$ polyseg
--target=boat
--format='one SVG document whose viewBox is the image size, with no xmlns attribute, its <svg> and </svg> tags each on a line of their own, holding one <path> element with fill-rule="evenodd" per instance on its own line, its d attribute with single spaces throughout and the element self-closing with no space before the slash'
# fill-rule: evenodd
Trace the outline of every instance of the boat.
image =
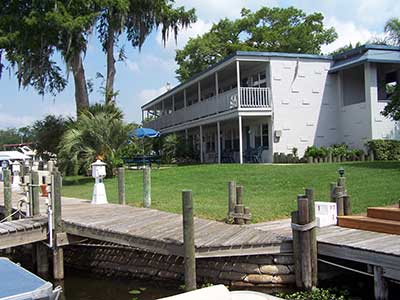
<svg viewBox="0 0 400 300">
<path fill-rule="evenodd" d="M 258 292 L 252 291 L 230 291 L 223 285 L 216 285 L 214 286 L 208 287 L 184 293 L 164 298 L 158 299 L 159 300 L 282 300 L 284 299 L 270 295 Z"/>
<path fill-rule="evenodd" d="M 61 293 L 61 288 L 57 286 L 54 290 L 52 283 L 44 280 L 15 263 L 4 257 L 0 257 L 0 300 L 58 300 Z"/>
</svg>

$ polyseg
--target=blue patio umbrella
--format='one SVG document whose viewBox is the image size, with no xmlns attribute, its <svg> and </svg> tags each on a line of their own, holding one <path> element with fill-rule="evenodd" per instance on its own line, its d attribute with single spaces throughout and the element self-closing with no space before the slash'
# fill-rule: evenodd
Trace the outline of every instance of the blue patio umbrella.
<svg viewBox="0 0 400 300">
<path fill-rule="evenodd" d="M 160 134 L 160 132 L 155 130 L 151 128 L 137 128 L 128 136 L 132 137 L 133 136 L 139 138 L 149 137 L 151 138 L 158 137 Z"/>
</svg>

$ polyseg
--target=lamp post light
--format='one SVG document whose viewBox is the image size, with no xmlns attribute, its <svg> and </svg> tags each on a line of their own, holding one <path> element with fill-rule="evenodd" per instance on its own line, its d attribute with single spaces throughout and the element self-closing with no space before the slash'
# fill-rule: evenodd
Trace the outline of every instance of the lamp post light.
<svg viewBox="0 0 400 300">
<path fill-rule="evenodd" d="M 341 167 L 338 169 L 338 173 L 340 177 L 344 177 L 345 171 L 343 167 Z"/>
<path fill-rule="evenodd" d="M 106 175 L 106 163 L 105 163 L 100 160 L 96 160 L 91 166 L 92 166 L 92 177 L 95 178 L 95 182 L 93 192 L 92 200 L 91 204 L 106 204 L 108 203 L 105 189 L 105 184 L 104 186 L 103 180 Z"/>
<path fill-rule="evenodd" d="M 12 168 L 12 175 L 13 173 L 12 183 L 11 188 L 12 186 L 12 190 L 16 191 L 20 191 L 21 187 L 20 186 L 21 182 L 20 177 L 21 166 L 19 162 L 17 161 L 15 161 L 11 164 Z"/>
</svg>

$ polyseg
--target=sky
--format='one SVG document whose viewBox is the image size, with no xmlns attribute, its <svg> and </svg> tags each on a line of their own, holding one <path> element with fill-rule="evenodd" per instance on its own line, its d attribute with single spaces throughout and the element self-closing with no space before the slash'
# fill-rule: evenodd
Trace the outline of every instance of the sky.
<svg viewBox="0 0 400 300">
<path fill-rule="evenodd" d="M 117 68 L 115 88 L 119 93 L 117 99 L 117 105 L 123 110 L 126 122 L 141 122 L 141 106 L 155 97 L 165 92 L 167 83 L 173 87 L 178 84 L 175 72 L 177 66 L 174 59 L 176 49 L 182 49 L 190 37 L 195 37 L 208 31 L 213 23 L 225 17 L 232 19 L 239 17 L 242 8 L 248 8 L 254 11 L 263 6 L 272 7 L 276 6 L 283 7 L 294 6 L 303 10 L 307 13 L 320 12 L 325 16 L 324 22 L 327 27 L 334 26 L 339 36 L 334 43 L 321 47 L 325 54 L 349 43 L 366 42 L 371 38 L 382 35 L 385 22 L 391 17 L 400 17 L 400 4 L 393 0 L 301 0 L 293 1 L 265 0 L 176 0 L 174 5 L 195 8 L 199 20 L 187 29 L 180 31 L 177 42 L 172 37 L 163 45 L 160 32 L 153 32 L 146 41 L 140 52 L 126 43 L 125 48 L 127 56 L 126 61 L 117 63 Z M 12 72 L 6 71 L 0 80 L 0 129 L 25 126 L 29 125 L 48 114 L 75 116 L 75 107 L 74 92 L 72 76 L 69 76 L 69 83 L 66 89 L 55 97 L 48 95 L 40 96 L 32 88 L 20 89 Z M 87 79 L 93 80 L 95 84 L 93 92 L 89 95 L 91 103 L 103 101 L 103 96 L 100 91 L 101 80 L 95 78 L 98 72 L 105 74 L 105 57 L 94 33 L 90 38 L 87 52 L 84 58 L 84 63 Z"/>
</svg>

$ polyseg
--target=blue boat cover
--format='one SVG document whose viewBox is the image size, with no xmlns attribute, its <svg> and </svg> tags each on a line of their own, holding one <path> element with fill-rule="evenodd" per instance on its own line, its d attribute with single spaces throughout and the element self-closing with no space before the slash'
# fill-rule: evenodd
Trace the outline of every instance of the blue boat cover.
<svg viewBox="0 0 400 300">
<path fill-rule="evenodd" d="M 6 258 L 0 257 L 0 299 L 3 298 L 31 292 L 35 290 L 39 289 L 48 283 L 48 282 L 31 273 L 18 265 L 12 262 Z"/>
<path fill-rule="evenodd" d="M 155 130 L 151 128 L 137 128 L 129 135 L 139 138 L 149 137 L 151 138 L 158 137 L 160 134 L 160 132 Z"/>
</svg>

